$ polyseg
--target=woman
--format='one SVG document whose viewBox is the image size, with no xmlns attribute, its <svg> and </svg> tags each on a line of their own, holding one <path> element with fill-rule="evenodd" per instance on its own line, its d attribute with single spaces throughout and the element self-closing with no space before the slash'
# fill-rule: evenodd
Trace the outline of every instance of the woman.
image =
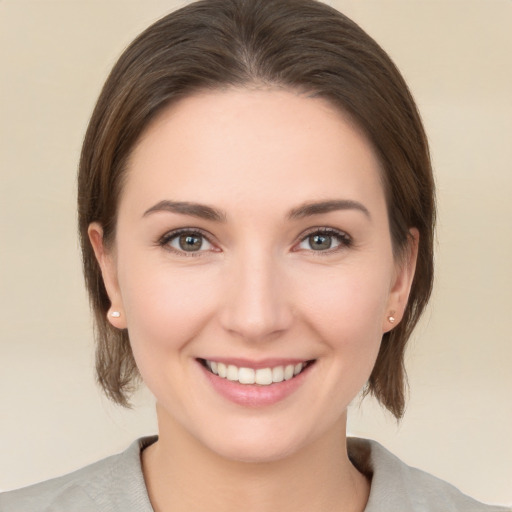
<svg viewBox="0 0 512 512">
<path fill-rule="evenodd" d="M 363 386 L 399 419 L 405 410 L 403 356 L 406 342 L 429 298 L 432 282 L 432 245 L 434 221 L 433 182 L 426 140 L 415 105 L 401 76 L 384 52 L 358 27 L 328 6 L 306 0 L 210 0 L 190 5 L 158 21 L 131 44 L 115 66 L 99 98 L 84 141 L 79 176 L 79 220 L 86 280 L 96 317 L 98 378 L 109 398 L 125 406 L 139 374 L 157 399 L 159 437 L 138 440 L 125 452 L 62 478 L 0 496 L 0 505 L 7 510 L 228 510 L 241 505 L 248 509 L 341 510 L 500 510 L 481 505 L 439 480 L 404 465 L 374 442 L 346 438 L 346 407 Z"/>
</svg>

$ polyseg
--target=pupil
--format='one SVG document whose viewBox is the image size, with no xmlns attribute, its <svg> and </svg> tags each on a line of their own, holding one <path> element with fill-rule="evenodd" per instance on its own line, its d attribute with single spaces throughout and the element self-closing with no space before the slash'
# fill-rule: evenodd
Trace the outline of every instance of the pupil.
<svg viewBox="0 0 512 512">
<path fill-rule="evenodd" d="M 318 234 L 310 236 L 310 244 L 313 250 L 323 250 L 331 248 L 332 238 L 331 236 L 323 235 L 319 235 Z"/>
<path fill-rule="evenodd" d="M 201 237 L 192 235 L 181 235 L 179 239 L 179 244 L 181 249 L 185 251 L 198 251 L 202 245 L 202 241 Z"/>
</svg>

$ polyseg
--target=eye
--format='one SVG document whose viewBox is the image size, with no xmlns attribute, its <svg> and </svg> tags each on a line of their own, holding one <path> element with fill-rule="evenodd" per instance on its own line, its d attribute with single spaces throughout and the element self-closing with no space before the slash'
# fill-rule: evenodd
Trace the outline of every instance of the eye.
<svg viewBox="0 0 512 512">
<path fill-rule="evenodd" d="M 183 253 L 199 253 L 213 250 L 214 246 L 209 241 L 202 233 L 196 231 L 186 230 L 181 230 L 183 231 L 169 233 L 162 238 L 160 242 L 160 245 L 167 247 L 176 252 Z"/>
<path fill-rule="evenodd" d="M 321 252 L 332 251 L 344 247 L 350 246 L 352 242 L 351 238 L 345 233 L 336 231 L 331 229 L 318 229 L 315 231 L 310 233 L 300 241 L 297 247 L 300 250 L 316 251 Z"/>
</svg>

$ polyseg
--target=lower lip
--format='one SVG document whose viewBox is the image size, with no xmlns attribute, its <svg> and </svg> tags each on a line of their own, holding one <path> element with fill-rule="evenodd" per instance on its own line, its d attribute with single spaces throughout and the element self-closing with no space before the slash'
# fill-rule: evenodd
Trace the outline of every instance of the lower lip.
<svg viewBox="0 0 512 512">
<path fill-rule="evenodd" d="M 250 407 L 262 407 L 276 404 L 292 394 L 301 386 L 312 368 L 313 364 L 308 365 L 301 373 L 289 380 L 284 381 L 267 385 L 257 385 L 243 384 L 220 377 L 207 370 L 199 361 L 198 363 L 208 381 L 215 391 L 225 398 L 239 405 Z"/>
</svg>

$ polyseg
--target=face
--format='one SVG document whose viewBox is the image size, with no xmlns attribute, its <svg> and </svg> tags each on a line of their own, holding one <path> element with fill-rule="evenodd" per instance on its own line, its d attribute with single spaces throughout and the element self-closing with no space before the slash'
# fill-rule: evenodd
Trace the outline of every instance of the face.
<svg viewBox="0 0 512 512">
<path fill-rule="evenodd" d="M 119 207 L 115 246 L 109 252 L 101 244 L 101 226 L 91 225 L 90 236 L 100 262 L 113 309 L 122 312 L 120 318 L 109 318 L 117 328 L 127 328 L 140 374 L 157 399 L 160 428 L 174 429 L 223 457 L 251 461 L 274 460 L 297 451 L 335 431 L 343 432 L 347 405 L 357 395 L 372 371 L 383 333 L 392 327 L 387 318 L 392 315 L 399 321 L 407 300 L 414 264 L 399 264 L 394 260 L 379 164 L 369 142 L 341 113 L 324 100 L 278 90 L 231 90 L 194 95 L 168 108 L 150 126 L 131 155 Z"/>
</svg>

